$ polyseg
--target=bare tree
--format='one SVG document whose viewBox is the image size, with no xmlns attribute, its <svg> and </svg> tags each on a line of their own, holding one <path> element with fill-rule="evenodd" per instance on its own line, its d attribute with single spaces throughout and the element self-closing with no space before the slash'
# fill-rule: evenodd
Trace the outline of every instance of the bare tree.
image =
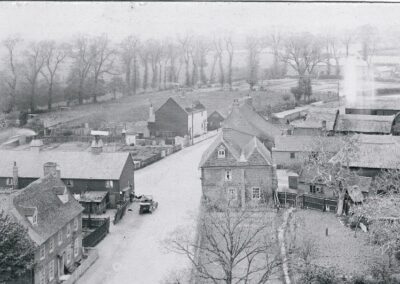
<svg viewBox="0 0 400 284">
<path fill-rule="evenodd" d="M 84 86 L 90 70 L 92 61 L 90 56 L 89 37 L 81 35 L 77 37 L 74 43 L 73 48 L 71 55 L 73 61 L 73 65 L 71 71 L 71 75 L 77 77 L 78 83 L 78 100 L 79 104 L 83 104 L 84 90 Z"/>
<path fill-rule="evenodd" d="M 348 57 L 349 56 L 350 46 L 353 43 L 354 39 L 354 32 L 350 30 L 346 30 L 343 34 L 342 38 L 342 42 L 345 47 L 346 53 L 346 57 Z"/>
<path fill-rule="evenodd" d="M 181 48 L 182 57 L 184 61 L 185 65 L 185 86 L 191 86 L 191 81 L 189 68 L 190 66 L 191 53 L 192 45 L 192 38 L 190 35 L 186 34 L 185 36 L 177 38 Z"/>
<path fill-rule="evenodd" d="M 250 210 L 237 210 L 228 206 L 222 212 L 208 211 L 199 219 L 198 229 L 200 237 L 198 241 L 193 241 L 192 230 L 179 230 L 174 233 L 171 238 L 167 240 L 167 247 L 171 250 L 187 257 L 190 261 L 195 271 L 195 277 L 205 283 L 225 283 L 229 284 L 236 283 L 266 283 L 275 273 L 279 272 L 279 267 L 281 263 L 276 245 L 275 232 L 271 229 L 273 225 L 262 213 L 251 212 Z"/>
<path fill-rule="evenodd" d="M 156 89 L 159 82 L 159 70 L 161 59 L 162 53 L 163 51 L 162 46 L 160 42 L 155 40 L 152 40 L 148 41 L 147 47 L 149 51 L 149 57 L 151 65 L 152 71 L 152 77 L 151 86 L 154 91 Z"/>
<path fill-rule="evenodd" d="M 284 68 L 281 66 L 280 57 L 280 49 L 282 48 L 283 40 L 282 34 L 280 30 L 276 28 L 274 28 L 266 39 L 266 44 L 271 48 L 273 55 L 274 60 L 273 63 L 272 70 L 271 74 L 273 78 L 278 78 L 282 76 L 284 72 Z"/>
<path fill-rule="evenodd" d="M 138 76 L 138 52 L 140 41 L 138 37 L 131 35 L 124 39 L 121 44 L 121 50 L 120 54 L 122 63 L 122 67 L 125 74 L 125 83 L 126 89 L 125 87 L 124 93 L 128 95 L 136 94 L 136 91 L 138 88 L 137 80 Z M 133 83 L 132 81 L 133 78 Z"/>
<path fill-rule="evenodd" d="M 48 110 L 52 109 L 53 88 L 55 81 L 57 72 L 61 64 L 65 59 L 69 53 L 69 49 L 70 49 L 68 45 L 58 45 L 53 41 L 49 41 L 44 43 L 44 55 L 45 59 L 44 68 L 40 71 L 42 75 L 45 79 L 48 85 L 48 98 L 47 102 L 48 106 Z"/>
<path fill-rule="evenodd" d="M 229 87 L 232 92 L 232 80 L 233 66 L 234 48 L 233 42 L 232 40 L 232 36 L 229 36 L 225 38 L 225 42 L 226 48 L 228 55 L 228 74 L 227 79 L 229 86 Z"/>
<path fill-rule="evenodd" d="M 335 75 L 338 76 L 339 76 L 341 72 L 340 67 L 340 50 L 339 46 L 340 46 L 338 39 L 336 38 L 338 37 L 332 36 L 330 40 L 330 50 L 333 57 L 335 61 Z"/>
<path fill-rule="evenodd" d="M 225 81 L 225 77 L 223 63 L 223 54 L 224 50 L 223 48 L 222 39 L 220 38 L 214 38 L 214 45 L 215 53 L 217 57 L 219 68 L 220 69 L 219 76 L 219 82 L 222 88 L 223 86 L 224 88 Z"/>
<path fill-rule="evenodd" d="M 371 66 L 372 60 L 373 55 L 375 54 L 377 50 L 378 40 L 378 31 L 376 28 L 369 25 L 365 25 L 358 28 L 358 38 L 362 45 L 362 55 L 363 59 L 367 62 L 368 66 Z"/>
<path fill-rule="evenodd" d="M 24 52 L 25 58 L 24 71 L 24 75 L 28 83 L 30 90 L 29 101 L 30 107 L 30 111 L 33 112 L 36 110 L 36 91 L 38 79 L 45 62 L 44 47 L 43 42 L 32 42 L 29 46 Z"/>
<path fill-rule="evenodd" d="M 259 38 L 255 37 L 248 37 L 246 41 L 246 46 L 248 54 L 247 70 L 248 74 L 247 79 L 247 83 L 249 84 L 250 90 L 253 90 L 255 85 L 258 83 L 259 74 L 259 67 L 260 55 L 262 48 L 261 40 Z"/>
<path fill-rule="evenodd" d="M 19 37 L 13 36 L 3 40 L 2 44 L 6 48 L 7 52 L 7 57 L 5 58 L 7 69 L 5 77 L 5 84 L 7 88 L 8 94 L 11 100 L 10 105 L 10 110 L 15 109 L 16 105 L 17 86 L 18 80 L 18 62 L 16 61 L 15 54 L 18 44 L 22 41 Z"/>
<path fill-rule="evenodd" d="M 142 86 L 143 90 L 146 90 L 148 86 L 148 84 L 149 62 L 150 54 L 148 48 L 148 44 L 149 42 L 147 41 L 144 46 L 142 46 L 139 54 L 143 68 L 143 79 Z"/>
<path fill-rule="evenodd" d="M 111 42 L 105 34 L 104 34 L 94 39 L 93 40 L 90 50 L 91 56 L 90 56 L 93 78 L 93 91 L 92 96 L 93 102 L 97 102 L 97 97 L 99 92 L 98 88 L 99 80 L 103 74 L 111 74 L 116 75 L 113 73 L 115 56 L 116 52 L 111 46 Z"/>
<path fill-rule="evenodd" d="M 216 52 L 214 52 L 213 61 L 212 66 L 210 71 L 209 82 L 210 84 L 214 84 L 215 82 L 215 68 L 217 60 L 218 60 L 218 56 Z"/>
</svg>

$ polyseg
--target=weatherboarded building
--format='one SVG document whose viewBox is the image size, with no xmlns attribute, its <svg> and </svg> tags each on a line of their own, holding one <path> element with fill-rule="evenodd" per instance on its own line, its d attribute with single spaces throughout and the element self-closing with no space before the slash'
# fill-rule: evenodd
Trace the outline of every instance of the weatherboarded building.
<svg viewBox="0 0 400 284">
<path fill-rule="evenodd" d="M 298 135 L 302 136 L 307 135 L 313 136 L 324 135 L 333 135 L 339 110 L 334 108 L 313 107 L 308 109 L 307 113 L 304 119 L 295 121 L 292 122 L 293 128 L 293 135 Z"/>
<path fill-rule="evenodd" d="M 335 133 L 348 134 L 354 133 L 367 134 L 374 134 L 387 135 L 389 134 L 398 135 L 399 133 L 398 119 L 396 119 L 396 115 L 372 115 L 350 114 L 339 114 L 335 128 Z"/>
<path fill-rule="evenodd" d="M 265 206 L 273 203 L 273 196 L 277 188 L 277 181 L 276 172 L 270 153 L 257 137 L 232 129 L 224 129 L 219 134 L 211 146 L 204 153 L 200 164 L 203 195 L 204 200 L 214 203 L 227 204 L 242 207 L 250 207 Z"/>
<path fill-rule="evenodd" d="M 317 137 L 311 136 L 302 136 L 291 135 L 287 136 L 280 136 L 275 139 L 275 146 L 272 150 L 272 154 L 274 161 L 278 168 L 289 168 L 294 165 L 300 165 L 303 163 L 312 155 L 317 156 L 322 150 L 325 155 L 329 155 L 334 156 L 339 151 L 342 144 L 340 139 L 338 137 L 330 136 L 321 136 Z"/>
<path fill-rule="evenodd" d="M 26 187 L 17 191 L 13 190 L 0 191 L 0 208 L 27 229 L 29 237 L 37 247 L 34 257 L 35 264 L 32 273 L 23 283 L 41 284 L 42 283 L 60 283 L 60 277 L 65 274 L 69 274 L 76 268 L 76 264 L 80 262 L 82 258 L 82 225 L 81 216 L 83 209 L 81 205 L 72 196 L 65 185 L 59 178 L 56 169 L 55 163 L 48 163 L 43 167 L 39 167 L 43 172 L 44 177 L 33 182 Z"/>
<path fill-rule="evenodd" d="M 48 150 L 31 149 L 29 150 L 0 150 L 0 188 L 24 188 L 32 182 L 43 176 L 42 165 L 50 161 L 54 162 L 62 169 L 61 174 L 61 178 L 72 194 L 82 194 L 87 191 L 105 191 L 109 193 L 109 203 L 111 207 L 115 207 L 118 202 L 128 200 L 130 194 L 134 189 L 134 164 L 131 155 L 127 152 L 118 152 L 112 153 L 84 151 L 80 152 Z"/>
<path fill-rule="evenodd" d="M 207 133 L 207 111 L 203 104 L 196 100 L 192 100 L 185 98 L 169 98 L 162 106 L 155 111 L 155 120 L 151 127 L 151 136 L 164 137 L 187 136 L 190 138 L 196 137 Z"/>
</svg>

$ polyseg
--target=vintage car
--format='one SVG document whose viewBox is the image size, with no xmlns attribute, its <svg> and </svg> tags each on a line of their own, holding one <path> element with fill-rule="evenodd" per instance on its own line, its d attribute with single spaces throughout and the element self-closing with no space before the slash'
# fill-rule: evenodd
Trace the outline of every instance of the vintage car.
<svg viewBox="0 0 400 284">
<path fill-rule="evenodd" d="M 158 206 L 158 202 L 154 201 L 152 196 L 148 195 L 147 196 L 143 195 L 140 200 L 139 210 L 139 214 L 150 213 L 151 213 L 156 210 Z"/>
</svg>

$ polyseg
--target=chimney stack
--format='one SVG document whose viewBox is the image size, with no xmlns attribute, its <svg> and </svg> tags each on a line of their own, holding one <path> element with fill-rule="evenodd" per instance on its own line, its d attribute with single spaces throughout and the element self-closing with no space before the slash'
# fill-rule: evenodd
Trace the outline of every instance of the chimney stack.
<svg viewBox="0 0 400 284">
<path fill-rule="evenodd" d="M 151 104 L 149 108 L 149 117 L 148 122 L 155 122 L 155 115 L 153 105 Z"/>
<path fill-rule="evenodd" d="M 14 160 L 13 171 L 13 189 L 18 189 L 18 168 L 16 163 Z"/>
<path fill-rule="evenodd" d="M 54 177 L 57 177 L 57 164 L 53 162 L 46 162 L 43 167 L 44 169 L 44 176 L 46 176 L 50 174 Z"/>
<path fill-rule="evenodd" d="M 103 143 L 101 139 L 100 140 L 100 136 L 96 135 L 95 134 L 95 138 L 92 142 L 91 147 L 91 152 L 94 154 L 100 154 L 103 150 Z"/>
</svg>

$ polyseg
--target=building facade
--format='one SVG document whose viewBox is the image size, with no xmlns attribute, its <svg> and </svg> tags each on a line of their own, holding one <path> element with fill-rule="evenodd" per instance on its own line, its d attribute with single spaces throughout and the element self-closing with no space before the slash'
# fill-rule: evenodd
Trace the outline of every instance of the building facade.
<svg viewBox="0 0 400 284">
<path fill-rule="evenodd" d="M 60 283 L 60 277 L 66 274 L 72 273 L 81 260 L 83 251 L 82 244 L 82 216 L 83 208 L 73 197 L 59 177 L 57 172 L 55 163 L 46 163 L 44 167 L 44 177 L 35 181 L 23 189 L 10 191 L 3 191 L 0 195 L 0 208 L 9 214 L 14 219 L 27 228 L 29 237 L 38 246 L 34 256 L 34 266 L 32 271 L 34 284 L 56 283 Z"/>
<path fill-rule="evenodd" d="M 273 195 L 277 187 L 276 169 L 273 165 L 270 153 L 266 148 L 256 137 L 233 130 L 224 129 L 219 135 L 215 141 L 204 154 L 200 164 L 203 195 L 205 201 L 215 204 L 227 204 L 240 207 L 252 207 L 267 206 L 274 203 Z"/>
</svg>

